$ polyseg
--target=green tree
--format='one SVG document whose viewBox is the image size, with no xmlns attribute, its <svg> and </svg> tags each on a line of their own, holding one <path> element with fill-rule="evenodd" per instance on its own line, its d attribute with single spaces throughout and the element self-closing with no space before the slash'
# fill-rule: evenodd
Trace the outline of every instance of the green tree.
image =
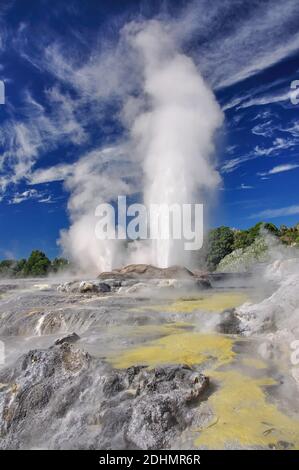
<svg viewBox="0 0 299 470">
<path fill-rule="evenodd" d="M 19 259 L 15 264 L 13 268 L 13 272 L 14 276 L 19 277 L 23 277 L 25 274 L 25 268 L 27 261 L 26 259 Z"/>
<path fill-rule="evenodd" d="M 207 265 L 210 270 L 214 270 L 222 259 L 228 254 L 232 252 L 234 248 L 234 232 L 228 227 L 222 226 L 215 229 L 211 230 L 208 236 L 208 244 Z"/>
<path fill-rule="evenodd" d="M 43 276 L 47 274 L 51 265 L 51 262 L 44 253 L 38 250 L 34 250 L 29 257 L 24 268 L 24 274 L 28 276 Z"/>
<path fill-rule="evenodd" d="M 262 227 L 267 231 L 273 235 L 278 236 L 279 234 L 279 230 L 274 224 L 270 223 L 262 223 Z"/>
<path fill-rule="evenodd" d="M 270 223 L 259 222 L 255 225 L 247 230 L 242 230 L 235 233 L 234 242 L 234 249 L 242 248 L 246 248 L 251 245 L 255 241 L 257 237 L 261 235 L 263 230 L 264 230 L 274 235 L 278 236 L 280 232 L 274 224 Z"/>
<path fill-rule="evenodd" d="M 0 276 L 3 277 L 7 277 L 11 276 L 13 272 L 13 268 L 16 263 L 16 261 L 14 260 L 8 260 L 8 259 L 0 262 Z"/>
<path fill-rule="evenodd" d="M 51 266 L 51 271 L 55 272 L 55 273 L 64 269 L 68 266 L 69 266 L 69 263 L 67 259 L 63 258 L 56 258 L 52 261 Z"/>
<path fill-rule="evenodd" d="M 241 230 L 236 232 L 235 231 L 234 240 L 234 249 L 245 248 L 249 246 L 252 242 L 253 241 L 248 230 Z"/>
<path fill-rule="evenodd" d="M 282 224 L 281 226 L 280 224 L 279 230 L 281 235 L 282 235 L 287 232 L 288 228 L 287 226 Z"/>
</svg>

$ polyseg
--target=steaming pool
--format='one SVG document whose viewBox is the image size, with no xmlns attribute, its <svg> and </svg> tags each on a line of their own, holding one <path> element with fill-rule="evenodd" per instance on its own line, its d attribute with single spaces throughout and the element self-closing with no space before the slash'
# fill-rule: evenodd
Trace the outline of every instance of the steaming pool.
<svg viewBox="0 0 299 470">
<path fill-rule="evenodd" d="M 121 371 L 139 365 L 152 369 L 163 366 L 180 364 L 196 370 L 209 378 L 209 385 L 200 402 L 191 405 L 200 409 L 200 419 L 181 430 L 174 443 L 166 445 L 184 449 L 192 448 L 229 449 L 255 448 L 278 449 L 299 449 L 299 423 L 298 390 L 295 383 L 289 376 L 287 359 L 281 357 L 279 361 L 262 359 L 259 353 L 263 340 L 262 336 L 245 337 L 238 334 L 220 333 L 218 326 L 223 313 L 259 296 L 255 289 L 229 285 L 216 285 L 213 289 L 192 295 L 173 292 L 171 296 L 139 294 L 125 295 L 115 293 L 98 295 L 73 292 L 65 293 L 57 291 L 57 280 L 28 280 L 16 282 L 2 282 L 0 302 L 0 338 L 5 347 L 5 363 L 1 365 L 0 371 L 13 370 L 19 357 L 31 350 L 50 350 L 56 340 L 74 332 L 80 337 L 74 346 L 89 353 L 93 357 L 109 366 L 113 370 Z M 86 447 L 97 433 L 105 432 L 98 421 L 93 421 L 83 439 L 76 437 L 76 446 L 68 437 L 68 429 L 73 425 L 70 417 L 72 413 L 80 414 L 83 405 L 80 396 L 75 400 L 70 411 L 61 417 L 49 412 L 48 429 L 43 442 L 32 424 L 30 436 L 23 436 L 17 427 L 6 440 L 7 424 L 7 393 L 12 401 L 21 382 L 14 371 L 7 383 L 0 383 L 0 410 L 2 417 L 0 448 L 56 448 L 63 433 L 62 448 Z M 98 381 L 102 370 L 100 365 L 94 374 L 94 381 Z M 89 399 L 88 406 L 92 415 L 94 406 Z M 90 390 L 95 386 L 91 381 Z"/>
</svg>

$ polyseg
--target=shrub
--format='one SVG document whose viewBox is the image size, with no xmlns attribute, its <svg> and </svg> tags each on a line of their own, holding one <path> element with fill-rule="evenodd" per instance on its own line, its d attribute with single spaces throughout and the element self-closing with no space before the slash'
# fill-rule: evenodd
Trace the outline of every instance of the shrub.
<svg viewBox="0 0 299 470">
<path fill-rule="evenodd" d="M 222 226 L 210 231 L 208 238 L 208 247 L 207 264 L 209 269 L 214 270 L 217 266 L 220 261 L 228 254 L 232 252 L 234 248 L 234 232 L 228 227 Z"/>
<path fill-rule="evenodd" d="M 44 253 L 38 250 L 34 250 L 29 257 L 24 267 L 24 274 L 28 276 L 43 276 L 47 274 L 50 267 L 51 266 L 51 262 Z"/>
</svg>

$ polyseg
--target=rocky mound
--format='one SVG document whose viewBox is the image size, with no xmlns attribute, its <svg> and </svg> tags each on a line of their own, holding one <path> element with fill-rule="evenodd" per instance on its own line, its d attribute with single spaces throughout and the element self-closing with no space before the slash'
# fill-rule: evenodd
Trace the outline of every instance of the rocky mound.
<svg viewBox="0 0 299 470">
<path fill-rule="evenodd" d="M 141 366 L 132 367 L 122 370 L 114 370 L 102 361 L 94 358 L 68 342 L 62 342 L 46 350 L 37 350 L 31 351 L 20 358 L 14 366 L 0 372 L 0 449 L 36 448 L 65 449 L 71 448 L 92 449 L 154 449 L 171 447 L 182 431 L 192 425 L 197 426 L 207 418 L 207 413 L 201 413 L 201 408 L 193 405 L 203 398 L 208 385 L 208 378 L 196 371 L 185 366 L 167 366 L 149 370 Z"/>
<path fill-rule="evenodd" d="M 200 272 L 194 273 L 185 267 L 179 266 L 173 266 L 166 268 L 161 268 L 146 264 L 133 264 L 121 268 L 115 269 L 109 272 L 103 272 L 97 277 L 101 280 L 105 280 L 109 284 L 112 282 L 119 282 L 121 286 L 128 287 L 133 286 L 134 291 L 138 282 L 139 284 L 138 289 L 149 287 L 170 287 L 180 289 L 201 289 L 210 288 L 211 284 L 207 274 Z"/>
<path fill-rule="evenodd" d="M 114 269 L 111 271 L 101 273 L 98 277 L 101 279 L 104 279 L 116 277 L 122 279 L 124 278 L 129 279 L 143 278 L 144 279 L 188 279 L 194 277 L 194 274 L 188 269 L 182 266 L 171 266 L 168 268 L 159 268 L 150 264 L 130 264 L 121 268 Z"/>
<path fill-rule="evenodd" d="M 173 266 L 166 268 L 161 268 L 146 264 L 132 264 L 121 268 L 115 269 L 109 272 L 104 272 L 99 275 L 98 278 L 103 279 L 109 279 L 113 278 L 124 279 L 185 279 L 191 278 L 194 276 L 192 272 L 185 267 L 177 266 Z"/>
</svg>

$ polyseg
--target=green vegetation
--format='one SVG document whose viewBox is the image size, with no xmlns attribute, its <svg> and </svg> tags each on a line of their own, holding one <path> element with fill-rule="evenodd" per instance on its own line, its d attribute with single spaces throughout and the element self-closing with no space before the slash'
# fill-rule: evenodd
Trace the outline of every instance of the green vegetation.
<svg viewBox="0 0 299 470">
<path fill-rule="evenodd" d="M 218 265 L 216 269 L 219 272 L 243 272 L 250 271 L 253 265 L 257 263 L 263 263 L 269 261 L 269 249 L 268 242 L 265 237 L 261 236 L 257 236 L 252 244 L 244 248 L 238 248 L 233 251 L 222 259 Z"/>
<path fill-rule="evenodd" d="M 279 236 L 279 229 L 273 224 L 260 222 L 247 230 L 236 230 L 234 237 L 234 249 L 243 248 L 249 247 L 256 239 L 260 235 L 262 231 L 266 231 L 272 235 Z"/>
<path fill-rule="evenodd" d="M 222 259 L 227 255 L 233 251 L 234 247 L 234 232 L 229 227 L 221 226 L 221 227 L 211 230 L 208 235 L 208 244 L 207 265 L 210 270 L 214 270 Z"/>
<path fill-rule="evenodd" d="M 280 227 L 279 232 L 280 230 L 280 238 L 283 243 L 290 245 L 298 245 L 299 247 L 299 223 L 293 227 L 289 227 L 289 228 L 284 225 Z"/>
<path fill-rule="evenodd" d="M 215 270 L 222 271 L 231 270 L 236 271 L 249 268 L 253 261 L 266 262 L 268 246 L 265 239 L 267 233 L 272 235 L 272 239 L 287 245 L 299 247 L 299 223 L 292 227 L 288 227 L 284 225 L 278 228 L 273 224 L 269 223 L 260 222 L 246 230 L 242 230 L 232 229 L 224 226 L 211 230 L 206 238 L 204 249 L 205 255 L 204 260 L 206 267 L 210 270 Z"/>
<path fill-rule="evenodd" d="M 56 258 L 52 261 L 51 266 L 51 270 L 56 273 L 64 269 L 68 266 L 69 266 L 69 262 L 67 259 L 63 258 Z"/>
<path fill-rule="evenodd" d="M 27 276 L 43 276 L 47 274 L 51 265 L 51 261 L 48 259 L 44 253 L 38 250 L 34 250 L 29 257 L 24 267 L 24 274 Z"/>
<path fill-rule="evenodd" d="M 51 273 L 56 273 L 64 269 L 69 266 L 69 262 L 64 258 L 56 258 L 51 262 L 49 258 L 43 252 L 38 250 L 33 250 L 28 259 L 12 260 L 6 260 L 0 261 L 0 277 L 11 277 L 15 278 L 28 277 L 42 277 L 47 275 Z"/>
<path fill-rule="evenodd" d="M 289 234 L 293 229 L 289 229 L 286 227 L 283 233 L 274 224 L 260 222 L 246 230 L 240 230 L 234 229 L 224 226 L 219 227 L 210 231 L 205 242 L 205 263 L 207 268 L 212 271 L 216 269 L 224 258 L 231 254 L 234 259 L 243 254 L 244 250 L 252 246 L 252 250 L 248 250 L 248 255 L 256 251 L 254 245 L 258 239 L 258 238 L 263 236 L 263 234 L 268 233 L 280 238 L 287 243 L 291 241 L 295 242 L 299 235 L 299 231 L 295 229 L 291 239 Z M 267 245 L 259 243 L 257 248 L 258 252 L 263 251 L 261 247 Z M 299 229 L 299 223 L 297 227 Z"/>
</svg>

